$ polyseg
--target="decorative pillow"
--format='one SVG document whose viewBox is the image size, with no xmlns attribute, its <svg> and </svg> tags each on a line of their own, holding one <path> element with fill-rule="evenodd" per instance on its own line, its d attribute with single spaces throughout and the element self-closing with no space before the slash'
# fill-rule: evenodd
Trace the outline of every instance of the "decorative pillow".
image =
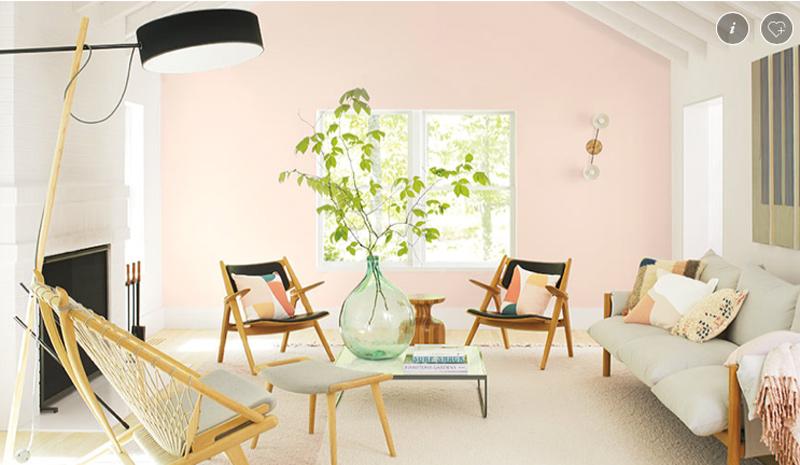
<svg viewBox="0 0 800 465">
<path fill-rule="evenodd" d="M 800 333 L 788 330 L 780 330 L 764 334 L 753 339 L 740 346 L 730 354 L 724 366 L 731 366 L 739 363 L 743 357 L 753 355 L 766 355 L 774 348 L 783 343 L 789 343 L 793 344 L 800 343 Z"/>
<path fill-rule="evenodd" d="M 707 282 L 711 279 L 715 278 L 719 278 L 718 289 L 736 289 L 737 283 L 741 274 L 741 269 L 723 259 L 710 249 L 706 253 L 701 259 L 701 262 L 705 264 L 705 268 L 698 277 L 701 281 Z"/>
<path fill-rule="evenodd" d="M 294 317 L 295 311 L 287 296 L 281 278 L 275 274 L 268 274 L 261 276 L 254 276 L 233 274 L 232 276 L 238 290 L 249 289 L 251 290 L 240 300 L 247 320 L 266 319 L 288 319 Z"/>
<path fill-rule="evenodd" d="M 758 336 L 774 331 L 790 329 L 795 315 L 795 310 L 800 292 L 800 286 L 789 283 L 756 266 L 748 266 L 743 269 L 736 290 L 748 289 L 748 298 L 744 303 L 737 318 L 733 321 L 726 332 L 725 337 L 736 345 L 742 345 Z"/>
<path fill-rule="evenodd" d="M 656 326 L 666 329 L 671 329 L 694 304 L 713 293 L 717 283 L 716 279 L 706 283 L 659 269 L 657 271 L 658 278 L 655 284 L 631 311 L 624 318 L 624 323 L 636 323 Z"/>
<path fill-rule="evenodd" d="M 713 339 L 723 332 L 736 317 L 747 296 L 747 291 L 737 291 L 725 288 L 714 293 L 697 302 L 676 324 L 670 332 L 674 335 L 682 336 L 691 341 L 701 343 Z"/>
<path fill-rule="evenodd" d="M 634 286 L 626 304 L 622 311 L 622 315 L 627 315 L 630 310 L 634 308 L 639 301 L 652 287 L 655 282 L 655 276 L 652 274 L 647 278 L 647 267 L 650 266 L 694 279 L 698 279 L 706 265 L 702 262 L 697 260 L 684 260 L 680 261 L 668 260 L 659 260 L 651 258 L 645 258 L 641 260 Z"/>
<path fill-rule="evenodd" d="M 560 275 L 546 275 L 528 271 L 518 266 L 514 269 L 511 281 L 502 303 L 502 314 L 513 315 L 523 315 L 527 314 L 539 315 L 544 314 L 552 297 L 546 286 L 556 284 L 560 278 Z"/>
</svg>

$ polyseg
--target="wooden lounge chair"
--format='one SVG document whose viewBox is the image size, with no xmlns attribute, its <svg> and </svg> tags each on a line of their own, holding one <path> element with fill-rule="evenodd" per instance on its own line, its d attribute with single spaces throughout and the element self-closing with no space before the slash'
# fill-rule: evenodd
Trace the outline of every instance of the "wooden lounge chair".
<svg viewBox="0 0 800 465">
<path fill-rule="evenodd" d="M 562 263 L 537 262 L 505 257 L 504 255 L 490 283 L 483 283 L 473 279 L 469 281 L 486 291 L 479 309 L 469 309 L 468 313 L 476 318 L 464 344 L 470 346 L 480 324 L 500 328 L 505 349 L 509 349 L 509 343 L 507 330 L 544 331 L 548 333 L 539 369 L 545 370 L 555 332 L 558 327 L 564 327 L 569 357 L 573 357 L 573 350 L 567 287 L 572 258 Z M 537 315 L 501 315 L 501 292 L 510 285 L 516 266 L 531 272 L 552 275 L 561 275 L 555 286 L 547 286 L 547 290 L 556 298 L 552 317 Z M 489 311 L 489 303 L 494 303 L 497 312 Z"/>
<path fill-rule="evenodd" d="M 247 339 L 248 335 L 271 334 L 284 334 L 280 351 L 285 353 L 290 332 L 310 328 L 314 328 L 330 360 L 334 362 L 335 358 L 320 326 L 318 320 L 329 315 L 326 311 L 314 312 L 306 293 L 325 282 L 318 282 L 305 287 L 301 285 L 287 258 L 283 257 L 279 261 L 242 265 L 227 265 L 220 260 L 220 267 L 226 291 L 218 352 L 218 363 L 223 362 L 227 333 L 233 331 L 238 332 L 243 344 L 249 367 L 253 375 L 258 374 L 258 367 L 255 362 Z M 296 313 L 294 317 L 286 320 L 276 319 L 244 319 L 244 309 L 241 309 L 237 299 L 249 291 L 248 289 L 238 289 L 232 275 L 234 274 L 260 276 L 268 274 L 276 274 L 281 278 L 284 287 L 289 294 L 291 305 L 296 307 L 298 301 L 302 303 L 306 313 Z M 233 317 L 233 323 L 229 320 Z"/>
</svg>

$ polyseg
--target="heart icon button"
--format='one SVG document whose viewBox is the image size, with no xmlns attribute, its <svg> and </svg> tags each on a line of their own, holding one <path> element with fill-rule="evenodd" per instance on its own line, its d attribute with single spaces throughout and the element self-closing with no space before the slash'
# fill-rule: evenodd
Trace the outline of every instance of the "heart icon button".
<svg viewBox="0 0 800 465">
<path fill-rule="evenodd" d="M 767 26 L 768 31 L 776 38 L 780 37 L 786 30 L 786 23 L 783 21 L 770 21 Z"/>
</svg>

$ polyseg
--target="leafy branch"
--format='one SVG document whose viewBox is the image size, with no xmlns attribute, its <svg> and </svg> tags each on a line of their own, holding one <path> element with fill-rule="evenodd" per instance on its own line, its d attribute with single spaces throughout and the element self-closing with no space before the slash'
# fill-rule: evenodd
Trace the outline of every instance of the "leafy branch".
<svg viewBox="0 0 800 465">
<path fill-rule="evenodd" d="M 371 118 L 370 96 L 364 88 L 354 88 L 342 94 L 333 113 L 333 120 L 319 128 L 303 120 L 311 129 L 311 133 L 300 140 L 295 147 L 296 153 L 315 156 L 322 174 L 311 174 L 294 169 L 281 172 L 278 180 L 283 183 L 293 177 L 299 186 L 304 183 L 325 200 L 317 209 L 318 214 L 332 215 L 336 222 L 336 227 L 330 235 L 331 242 L 345 242 L 347 251 L 354 256 L 360 247 L 371 257 L 380 245 L 395 245 L 398 257 L 409 253 L 409 236 L 413 243 L 420 239 L 430 242 L 440 238 L 440 231 L 428 223 L 434 217 L 444 215 L 451 206 L 447 201 L 428 197 L 434 189 L 450 192 L 455 197 L 469 197 L 473 184 L 487 186 L 490 181 L 485 172 L 474 169 L 472 153 L 465 154 L 462 161 L 454 167 L 430 167 L 425 176 L 395 176 L 387 189 L 374 169 L 380 162 L 379 156 L 381 143 L 387 135 L 378 128 L 368 128 L 360 134 L 347 123 L 359 118 Z M 381 225 L 381 215 L 387 215 L 386 224 Z"/>
</svg>

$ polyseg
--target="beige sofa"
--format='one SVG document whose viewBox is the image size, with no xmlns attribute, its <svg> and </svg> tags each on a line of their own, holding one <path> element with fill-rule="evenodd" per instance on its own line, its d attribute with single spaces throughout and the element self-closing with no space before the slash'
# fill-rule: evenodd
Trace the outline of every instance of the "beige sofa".
<svg viewBox="0 0 800 465">
<path fill-rule="evenodd" d="M 758 336 L 772 331 L 791 329 L 800 332 L 800 287 L 783 281 L 759 267 L 738 268 L 710 251 L 702 260 L 707 264 L 700 278 L 705 282 L 714 278 L 719 279 L 718 289 L 726 288 L 747 289 L 749 294 L 736 319 L 722 335 L 704 343 L 695 343 L 657 327 L 624 323 L 621 314 L 630 292 L 613 292 L 605 295 L 604 319 L 590 327 L 588 334 L 603 347 L 603 376 L 610 376 L 612 357 L 623 363 L 641 381 L 651 388 L 656 397 L 697 436 L 715 436 L 728 446 L 728 465 L 738 464 L 741 458 L 768 455 L 768 451 L 760 441 L 760 426 L 757 421 L 746 422 L 735 367 L 727 368 L 723 365 L 729 354 L 742 344 Z"/>
</svg>

